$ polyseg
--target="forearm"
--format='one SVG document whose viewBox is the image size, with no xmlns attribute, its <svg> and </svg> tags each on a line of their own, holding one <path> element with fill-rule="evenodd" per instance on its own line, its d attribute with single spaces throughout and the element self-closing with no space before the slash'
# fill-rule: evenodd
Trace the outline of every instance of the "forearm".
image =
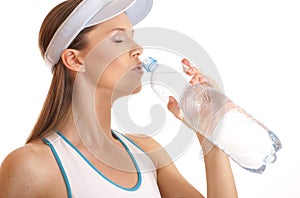
<svg viewBox="0 0 300 198">
<path fill-rule="evenodd" d="M 215 146 L 214 146 L 205 154 L 204 159 L 206 172 L 207 188 L 207 197 L 210 198 L 220 198 L 218 197 L 227 198 L 233 198 L 238 197 L 234 179 L 231 168 L 230 162 L 227 155 L 217 147 Z M 201 136 L 198 132 L 197 134 L 198 138 L 201 143 L 204 141 L 203 136 Z"/>
</svg>

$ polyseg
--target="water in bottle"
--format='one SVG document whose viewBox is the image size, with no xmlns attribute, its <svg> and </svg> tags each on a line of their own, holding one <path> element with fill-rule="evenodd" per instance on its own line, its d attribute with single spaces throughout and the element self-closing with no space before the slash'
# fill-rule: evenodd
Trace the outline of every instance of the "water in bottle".
<svg viewBox="0 0 300 198">
<path fill-rule="evenodd" d="M 144 67 L 147 72 L 151 72 L 151 86 L 156 94 L 165 101 L 168 101 L 170 94 L 179 100 L 179 105 L 183 112 L 184 119 L 188 126 L 194 130 L 202 134 L 208 140 L 225 152 L 229 157 L 243 168 L 252 172 L 259 173 L 263 173 L 267 164 L 275 162 L 276 158 L 276 152 L 280 150 L 282 146 L 280 141 L 274 133 L 261 123 L 233 102 L 220 91 L 215 88 L 200 84 L 190 85 L 182 76 L 183 72 L 179 72 L 170 67 L 160 64 L 154 59 L 150 57 L 144 61 Z"/>
</svg>

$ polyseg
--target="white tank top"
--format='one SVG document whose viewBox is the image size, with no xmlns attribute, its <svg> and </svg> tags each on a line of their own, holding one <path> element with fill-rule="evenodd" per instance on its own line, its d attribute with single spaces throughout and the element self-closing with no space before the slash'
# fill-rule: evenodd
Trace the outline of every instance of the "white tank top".
<svg viewBox="0 0 300 198">
<path fill-rule="evenodd" d="M 75 146 L 64 136 L 58 132 L 50 135 L 43 139 L 45 143 L 49 145 L 56 160 L 59 166 L 65 182 L 68 193 L 68 198 L 105 198 L 110 197 L 115 198 L 159 198 L 161 197 L 157 183 L 156 169 L 151 159 L 135 143 L 125 136 L 122 135 L 115 132 L 114 134 L 124 146 L 136 165 L 138 177 L 138 182 L 133 188 L 125 188 L 115 183 L 109 179 L 93 166 Z M 140 171 L 142 170 L 149 170 L 147 171 Z"/>
</svg>

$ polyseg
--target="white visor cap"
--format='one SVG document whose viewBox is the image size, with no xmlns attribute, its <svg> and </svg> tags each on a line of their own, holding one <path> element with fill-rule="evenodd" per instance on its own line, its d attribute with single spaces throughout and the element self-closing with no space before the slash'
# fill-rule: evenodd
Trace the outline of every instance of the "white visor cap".
<svg viewBox="0 0 300 198">
<path fill-rule="evenodd" d="M 151 10 L 153 2 L 152 0 L 83 0 L 74 10 L 61 25 L 56 32 L 50 42 L 44 55 L 44 59 L 47 66 L 52 70 L 55 64 L 60 60 L 61 54 L 72 42 L 81 31 L 86 28 L 101 23 L 110 19 L 124 12 L 126 13 L 129 19 L 133 25 L 135 25 L 145 18 Z"/>
</svg>

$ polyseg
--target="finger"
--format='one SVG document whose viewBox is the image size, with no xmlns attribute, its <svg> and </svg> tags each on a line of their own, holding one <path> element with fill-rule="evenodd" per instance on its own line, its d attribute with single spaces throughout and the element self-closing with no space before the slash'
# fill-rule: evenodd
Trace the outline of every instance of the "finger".
<svg viewBox="0 0 300 198">
<path fill-rule="evenodd" d="M 182 58 L 182 63 L 183 71 L 187 73 L 189 75 L 193 75 L 194 72 L 192 68 L 193 68 L 188 60 L 184 58 L 183 60 Z"/>
<path fill-rule="evenodd" d="M 201 75 L 200 71 L 196 68 L 195 67 L 191 67 L 189 68 L 184 72 L 190 76 L 195 75 Z"/>
<path fill-rule="evenodd" d="M 191 65 L 189 61 L 185 58 L 183 59 L 182 60 L 182 64 L 187 65 L 185 66 L 191 67 Z"/>
<path fill-rule="evenodd" d="M 176 100 L 173 96 L 169 96 L 169 101 L 167 105 L 168 108 L 172 113 L 177 110 L 178 107 L 179 109 L 178 104 Z"/>
<path fill-rule="evenodd" d="M 202 73 L 195 67 L 191 65 L 189 61 L 185 58 L 182 60 L 182 62 L 184 70 L 184 72 L 191 76 L 193 75 L 197 75 Z"/>
<path fill-rule="evenodd" d="M 199 83 L 206 85 L 207 85 L 207 81 L 205 77 L 204 76 L 200 76 L 199 79 Z"/>
<path fill-rule="evenodd" d="M 190 84 L 193 85 L 194 85 L 200 82 L 200 78 L 198 74 L 197 76 L 192 76 L 194 77 L 190 80 Z"/>
<path fill-rule="evenodd" d="M 178 103 L 174 97 L 170 96 L 169 97 L 169 101 L 167 105 L 167 107 L 169 110 L 170 111 L 179 119 L 183 118 L 182 117 L 181 109 L 179 108 Z"/>
<path fill-rule="evenodd" d="M 194 77 L 190 80 L 190 84 L 194 85 L 198 83 L 205 84 L 206 86 L 207 83 L 206 78 L 204 76 L 200 75 L 197 75 L 193 76 Z"/>
</svg>

